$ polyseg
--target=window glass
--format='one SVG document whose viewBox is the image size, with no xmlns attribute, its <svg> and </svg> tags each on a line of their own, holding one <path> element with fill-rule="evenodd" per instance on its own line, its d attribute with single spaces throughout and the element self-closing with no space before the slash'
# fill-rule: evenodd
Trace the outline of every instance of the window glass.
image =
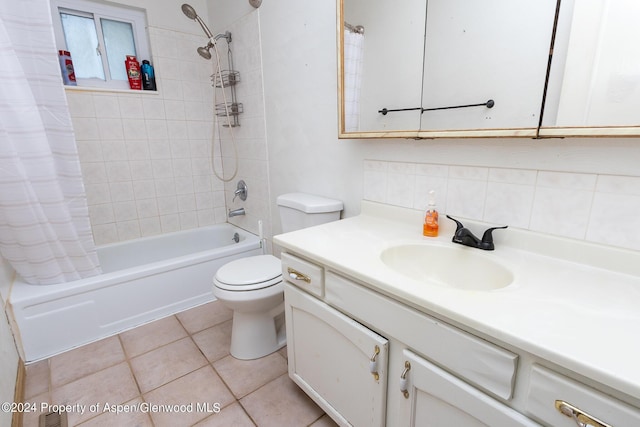
<svg viewBox="0 0 640 427">
<path fill-rule="evenodd" d="M 94 21 L 92 17 L 80 16 L 68 13 L 61 12 L 60 15 L 66 43 L 68 51 L 72 52 L 72 56 L 76 78 L 97 78 L 105 81 L 105 76 L 101 59 L 98 40 Z"/>
<path fill-rule="evenodd" d="M 146 59 L 151 60 L 147 30 L 148 25 L 144 9 L 98 0 L 50 0 L 51 11 L 57 50 L 69 51 L 73 62 L 78 86 L 123 90 L 130 90 L 125 65 L 126 56 L 131 55 L 136 57 L 139 63 Z"/>
<path fill-rule="evenodd" d="M 132 25 L 127 22 L 123 22 L 102 18 L 101 23 L 109 71 L 111 78 L 117 80 L 127 80 L 126 68 L 124 63 L 127 55 L 137 56 L 134 41 Z"/>
</svg>

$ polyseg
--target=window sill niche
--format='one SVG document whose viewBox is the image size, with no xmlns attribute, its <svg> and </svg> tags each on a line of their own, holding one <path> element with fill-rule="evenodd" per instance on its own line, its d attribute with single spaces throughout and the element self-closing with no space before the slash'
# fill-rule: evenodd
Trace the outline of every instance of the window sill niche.
<svg viewBox="0 0 640 427">
<path fill-rule="evenodd" d="M 159 95 L 159 91 L 155 90 L 136 90 L 128 89 L 110 88 L 98 87 L 84 86 L 80 86 L 64 85 L 65 90 L 83 92 L 98 92 L 111 93 L 132 94 L 155 95 Z"/>
</svg>

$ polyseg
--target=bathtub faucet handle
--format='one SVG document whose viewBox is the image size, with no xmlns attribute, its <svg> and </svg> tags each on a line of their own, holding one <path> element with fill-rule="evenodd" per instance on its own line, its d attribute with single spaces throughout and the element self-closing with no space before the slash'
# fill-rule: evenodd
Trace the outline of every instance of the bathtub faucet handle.
<svg viewBox="0 0 640 427">
<path fill-rule="evenodd" d="M 237 185 L 236 189 L 234 192 L 234 196 L 231 202 L 235 201 L 236 197 L 240 196 L 241 201 L 246 201 L 247 197 L 248 189 L 246 183 L 242 180 L 240 180 Z"/>
</svg>

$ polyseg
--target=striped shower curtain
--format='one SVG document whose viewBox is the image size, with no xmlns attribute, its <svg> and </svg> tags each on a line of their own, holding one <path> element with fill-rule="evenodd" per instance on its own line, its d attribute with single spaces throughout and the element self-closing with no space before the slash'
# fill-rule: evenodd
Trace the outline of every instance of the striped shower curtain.
<svg viewBox="0 0 640 427">
<path fill-rule="evenodd" d="M 345 29 L 344 34 L 344 97 L 345 119 L 345 131 L 350 132 L 359 131 L 360 113 L 360 91 L 362 79 L 364 44 L 364 34 L 358 33 Z"/>
<path fill-rule="evenodd" d="M 27 282 L 33 284 L 52 284 L 70 281 L 101 273 L 89 222 L 88 211 L 71 121 L 62 84 L 53 34 L 48 0 L 0 1 L 0 253 Z"/>
</svg>

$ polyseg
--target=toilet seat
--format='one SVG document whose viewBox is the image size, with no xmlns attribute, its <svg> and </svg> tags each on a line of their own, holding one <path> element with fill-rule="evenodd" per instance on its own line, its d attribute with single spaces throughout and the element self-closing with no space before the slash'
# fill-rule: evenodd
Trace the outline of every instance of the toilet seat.
<svg viewBox="0 0 640 427">
<path fill-rule="evenodd" d="M 214 279 L 214 285 L 218 288 L 230 291 L 252 291 L 267 288 L 282 282 L 282 276 L 281 263 L 279 259 L 271 255 L 258 255 L 239 259 L 228 263 L 221 267 L 216 273 Z"/>
</svg>

